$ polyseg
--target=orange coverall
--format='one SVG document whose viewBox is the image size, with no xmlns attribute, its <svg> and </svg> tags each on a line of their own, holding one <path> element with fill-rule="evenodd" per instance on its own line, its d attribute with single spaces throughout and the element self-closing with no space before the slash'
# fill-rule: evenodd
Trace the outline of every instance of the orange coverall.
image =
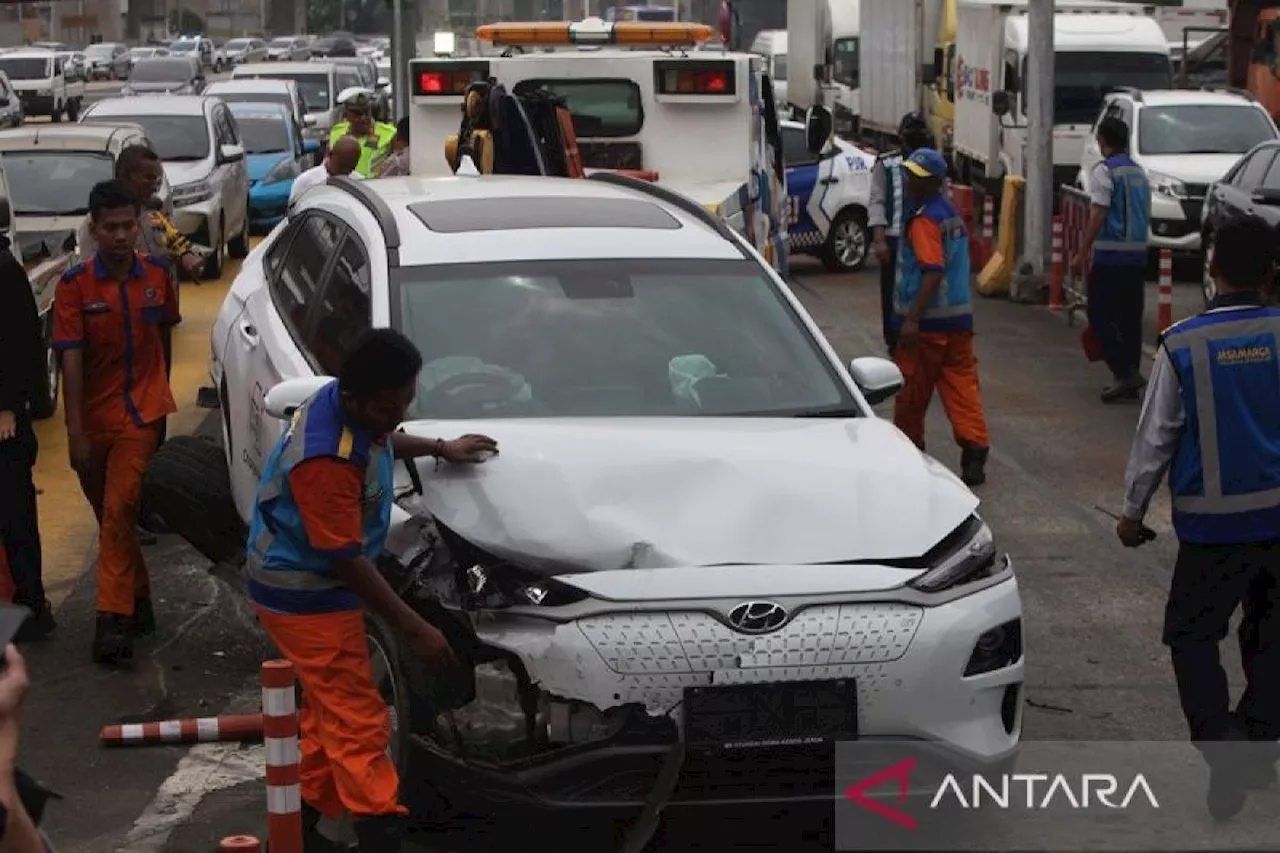
<svg viewBox="0 0 1280 853">
<path fill-rule="evenodd" d="M 929 331 L 925 320 L 913 346 L 904 346 L 900 341 L 895 349 L 895 360 L 904 376 L 904 387 L 895 400 L 893 422 L 923 451 L 925 447 L 925 419 L 933 394 L 937 390 L 951 425 L 956 443 L 962 447 L 985 448 L 989 446 L 989 435 L 981 396 L 972 330 L 956 331 Z M 911 220 L 906 235 L 922 269 L 926 271 L 943 271 L 946 263 L 942 232 L 939 224 L 921 215 Z"/>
<path fill-rule="evenodd" d="M 281 653 L 293 663 L 303 692 L 300 713 L 300 798 L 325 816 L 337 819 L 346 811 L 358 817 L 409 813 L 399 802 L 399 776 L 386 751 L 390 742 L 390 721 L 387 706 L 374 683 L 362 609 L 306 615 L 280 614 L 259 606 L 257 611 L 263 626 Z M 299 464 L 289 473 L 289 485 L 311 547 L 325 553 L 358 552 L 363 544 L 362 501 L 365 471 L 353 463 L 336 457 L 314 457 Z"/>
<path fill-rule="evenodd" d="M 123 281 L 113 278 L 97 256 L 68 270 L 56 288 L 52 346 L 61 351 L 83 351 L 83 425 L 92 447 L 92 463 L 80 476 L 82 488 L 100 523 L 97 581 L 97 611 L 132 617 L 136 599 L 149 596 L 149 580 L 136 532 L 144 471 L 159 442 L 164 418 L 177 410 L 166 374 L 165 331 L 180 322 L 177 299 L 168 265 L 154 256 L 136 254 L 133 268 Z"/>
</svg>

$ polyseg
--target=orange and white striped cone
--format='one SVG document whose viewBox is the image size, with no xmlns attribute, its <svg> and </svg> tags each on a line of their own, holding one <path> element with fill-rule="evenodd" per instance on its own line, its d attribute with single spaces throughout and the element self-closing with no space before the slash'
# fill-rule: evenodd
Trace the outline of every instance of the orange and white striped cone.
<svg viewBox="0 0 1280 853">
<path fill-rule="evenodd" d="M 262 853 L 261 841 L 253 836 L 242 835 L 225 837 L 219 842 L 218 853 Z"/>
<path fill-rule="evenodd" d="M 268 823 L 268 847 L 271 853 L 303 853 L 303 837 L 299 769 L 299 726 L 295 695 L 295 676 L 293 664 L 286 660 L 265 661 L 261 666 L 264 742 L 266 757 L 266 780 Z"/>
<path fill-rule="evenodd" d="M 234 741 L 259 741 L 263 735 L 263 716 L 259 713 L 251 714 L 172 720 L 134 724 L 126 724 L 106 726 L 100 731 L 100 744 L 109 747 L 144 746 Z"/>
<path fill-rule="evenodd" d="M 1159 256 L 1158 309 L 1157 325 L 1161 333 L 1173 324 L 1172 255 L 1170 250 L 1162 249 Z"/>
<path fill-rule="evenodd" d="M 1052 262 L 1049 307 L 1057 309 L 1064 306 L 1064 237 L 1063 223 L 1061 215 L 1055 215 L 1053 219 L 1052 234 Z"/>
</svg>

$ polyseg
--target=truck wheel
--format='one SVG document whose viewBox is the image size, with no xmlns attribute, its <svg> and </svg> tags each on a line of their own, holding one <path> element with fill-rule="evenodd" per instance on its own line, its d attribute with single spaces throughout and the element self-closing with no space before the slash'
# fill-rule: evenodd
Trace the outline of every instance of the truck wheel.
<svg viewBox="0 0 1280 853">
<path fill-rule="evenodd" d="M 60 387 L 60 364 L 57 352 L 50 345 L 52 329 L 52 311 L 42 323 L 41 341 L 44 370 L 38 380 L 39 384 L 32 405 L 32 418 L 39 420 L 47 419 L 56 412 Z"/>
<path fill-rule="evenodd" d="M 851 272 L 861 269 L 865 263 L 869 252 L 870 242 L 865 211 L 851 207 L 841 211 L 833 222 L 821 252 L 821 259 L 826 269 L 831 272 Z"/>
<path fill-rule="evenodd" d="M 144 519 L 158 519 L 163 528 L 181 536 L 197 551 L 213 562 L 237 565 L 243 560 L 248 527 L 239 517 L 234 503 L 226 457 L 221 447 L 214 440 L 193 436 L 174 436 L 165 442 L 153 456 L 144 475 L 141 515 Z"/>
</svg>

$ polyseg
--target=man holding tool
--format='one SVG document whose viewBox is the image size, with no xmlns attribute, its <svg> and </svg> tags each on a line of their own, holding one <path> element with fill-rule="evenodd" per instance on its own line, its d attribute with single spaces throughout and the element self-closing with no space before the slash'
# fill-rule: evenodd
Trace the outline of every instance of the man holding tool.
<svg viewBox="0 0 1280 853">
<path fill-rule="evenodd" d="M 1275 278 L 1272 230 L 1254 218 L 1226 222 L 1216 233 L 1211 269 L 1218 295 L 1209 311 L 1175 324 L 1162 334 L 1127 468 L 1125 509 L 1115 531 L 1126 547 L 1137 547 L 1145 542 L 1142 521 L 1160 481 L 1167 470 L 1179 549 L 1165 612 L 1162 642 L 1169 646 L 1181 704 L 1193 739 L 1203 751 L 1211 769 L 1208 808 L 1218 820 L 1235 816 L 1245 804 L 1246 788 L 1275 781 L 1274 755 L 1260 747 L 1242 762 L 1240 753 L 1224 754 L 1219 742 L 1246 740 L 1274 745 L 1280 734 L 1280 459 L 1280 309 L 1264 306 L 1260 291 Z M 1237 607 L 1244 608 L 1238 636 L 1247 686 L 1234 712 L 1218 649 Z"/>
<path fill-rule="evenodd" d="M 316 850 L 326 844 L 317 827 L 322 816 L 336 819 L 350 812 L 362 853 L 399 853 L 406 810 L 399 803 L 399 778 L 388 754 L 389 722 L 386 704 L 373 679 L 364 625 L 366 608 L 400 632 L 412 650 L 439 670 L 450 666 L 454 657 L 444 636 L 400 598 L 374 565 L 388 535 L 394 491 L 393 459 L 413 460 L 427 455 L 452 463 L 479 463 L 497 452 L 497 444 L 487 436 L 469 435 L 450 441 L 391 434 L 403 420 L 415 394 L 423 359 L 413 343 L 393 329 L 375 329 L 364 334 L 339 365 L 338 376 L 301 406 L 264 465 L 248 539 L 248 586 L 262 624 L 282 655 L 293 663 L 302 688 L 300 779 L 304 832 Z"/>
</svg>

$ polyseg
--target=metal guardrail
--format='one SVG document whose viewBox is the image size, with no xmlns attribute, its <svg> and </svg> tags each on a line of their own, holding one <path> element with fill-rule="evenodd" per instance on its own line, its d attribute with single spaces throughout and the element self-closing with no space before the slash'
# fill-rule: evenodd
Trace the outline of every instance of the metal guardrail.
<svg viewBox="0 0 1280 853">
<path fill-rule="evenodd" d="M 1075 314 L 1087 309 L 1087 292 L 1085 275 L 1072 263 L 1082 248 L 1084 235 L 1090 214 L 1091 204 L 1088 194 L 1079 188 L 1063 184 L 1059 189 L 1059 215 L 1062 221 L 1063 255 L 1063 308 L 1066 313 L 1068 325 L 1074 325 Z"/>
</svg>

